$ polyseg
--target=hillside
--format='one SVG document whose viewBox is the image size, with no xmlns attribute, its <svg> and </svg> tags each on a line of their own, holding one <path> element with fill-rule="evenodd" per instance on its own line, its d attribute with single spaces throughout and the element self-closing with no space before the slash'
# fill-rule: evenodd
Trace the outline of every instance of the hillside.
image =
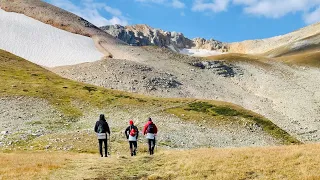
<svg viewBox="0 0 320 180">
<path fill-rule="evenodd" d="M 133 118 L 140 127 L 148 116 L 153 117 L 161 130 L 159 137 L 159 144 L 173 148 L 189 148 L 213 146 L 217 147 L 258 146 L 282 143 L 289 144 L 298 142 L 297 140 L 265 118 L 235 105 L 216 101 L 202 101 L 194 99 L 165 99 L 148 97 L 140 95 L 105 89 L 64 79 L 38 66 L 4 51 L 0 51 L 0 64 L 1 70 L 0 93 L 1 99 L 0 104 L 2 111 L 0 115 L 0 132 L 6 132 L 1 138 L 2 146 L 11 149 L 44 149 L 48 147 L 56 150 L 64 148 L 78 152 L 93 152 L 94 148 L 94 134 L 90 132 L 99 112 L 106 112 L 113 131 L 113 141 L 120 146 L 124 143 L 122 132 L 127 125 L 129 119 Z M 77 132 L 79 138 L 90 143 L 84 146 L 75 142 L 70 144 L 71 140 L 68 135 Z M 184 131 L 177 131 L 177 129 L 184 129 Z"/>
<path fill-rule="evenodd" d="M 241 106 L 263 115 L 271 120 L 280 127 L 301 140 L 307 142 L 311 141 L 315 142 L 319 141 L 319 123 L 317 119 L 319 115 L 318 107 L 319 99 L 317 91 L 320 87 L 320 85 L 314 77 L 320 76 L 318 70 L 311 68 L 292 67 L 281 63 L 276 62 L 267 58 L 264 60 L 256 58 L 260 56 L 251 56 L 257 60 L 252 61 L 245 57 L 243 61 L 238 61 L 237 55 L 233 61 L 216 61 L 225 59 L 207 60 L 199 59 L 177 54 L 163 48 L 149 47 L 144 47 L 150 54 L 140 54 L 142 61 L 138 62 L 116 59 L 78 65 L 53 68 L 50 70 L 64 77 L 82 82 L 104 87 L 109 88 L 161 97 L 166 97 L 195 98 L 227 101 Z"/>
<path fill-rule="evenodd" d="M 287 34 L 269 38 L 265 39 L 255 40 L 249 40 L 241 42 L 237 42 L 229 44 L 229 52 L 235 53 L 254 54 L 264 54 L 271 57 L 275 57 L 287 54 L 294 51 L 304 50 L 310 48 L 319 48 L 319 43 L 320 23 L 316 23 Z"/>
</svg>

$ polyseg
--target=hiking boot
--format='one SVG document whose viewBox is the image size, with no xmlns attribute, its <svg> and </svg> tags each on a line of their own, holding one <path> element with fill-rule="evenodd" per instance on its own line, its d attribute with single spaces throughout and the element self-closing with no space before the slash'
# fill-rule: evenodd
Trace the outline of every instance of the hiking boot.
<svg viewBox="0 0 320 180">
<path fill-rule="evenodd" d="M 105 156 L 106 157 L 108 157 L 107 153 Z"/>
<path fill-rule="evenodd" d="M 135 155 L 133 154 L 135 153 L 131 152 L 131 156 Z"/>
<path fill-rule="evenodd" d="M 136 151 L 135 152 L 134 150 L 133 155 L 136 156 Z"/>
</svg>

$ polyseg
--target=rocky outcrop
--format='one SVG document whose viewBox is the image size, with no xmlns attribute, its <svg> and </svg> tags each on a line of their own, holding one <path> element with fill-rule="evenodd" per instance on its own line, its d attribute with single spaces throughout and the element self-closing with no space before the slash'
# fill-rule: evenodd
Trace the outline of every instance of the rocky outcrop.
<svg viewBox="0 0 320 180">
<path fill-rule="evenodd" d="M 189 49 L 193 48 L 200 49 L 214 50 L 222 52 L 226 52 L 228 48 L 227 49 L 227 44 L 217 41 L 213 39 L 207 40 L 203 38 L 199 38 L 189 39 L 185 37 L 182 33 L 174 32 L 170 32 L 159 29 L 155 29 L 147 25 L 136 25 L 130 26 L 112 25 L 104 26 L 100 28 L 115 37 L 131 45 L 138 46 L 142 46 L 155 45 L 161 47 L 168 47 L 174 50 L 182 49 L 185 48 Z"/>
</svg>

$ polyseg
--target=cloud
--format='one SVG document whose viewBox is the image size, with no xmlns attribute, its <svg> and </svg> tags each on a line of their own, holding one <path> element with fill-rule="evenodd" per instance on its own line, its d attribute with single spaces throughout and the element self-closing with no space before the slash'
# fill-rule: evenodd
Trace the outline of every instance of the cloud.
<svg viewBox="0 0 320 180">
<path fill-rule="evenodd" d="M 320 5 L 317 9 L 311 12 L 306 14 L 304 17 L 304 21 L 308 24 L 312 24 L 318 22 L 320 22 Z"/>
<path fill-rule="evenodd" d="M 192 8 L 193 11 L 204 11 L 209 10 L 215 12 L 215 13 L 227 10 L 228 4 L 229 4 L 229 0 L 214 0 L 210 2 L 209 2 L 202 0 L 195 0 L 195 1 Z"/>
<path fill-rule="evenodd" d="M 184 3 L 180 0 L 135 0 L 136 2 L 145 3 L 153 3 L 165 5 L 169 6 L 174 8 L 181 9 L 186 7 L 185 3 Z"/>
<path fill-rule="evenodd" d="M 185 6 L 185 4 L 178 0 L 173 0 L 172 3 L 172 7 L 177 8 L 184 8 Z"/>
<path fill-rule="evenodd" d="M 109 6 L 105 6 L 104 9 L 111 14 L 115 16 L 121 16 L 122 14 L 123 13 L 119 10 L 114 8 L 112 8 Z"/>
<path fill-rule="evenodd" d="M 103 3 L 97 3 L 93 0 L 80 0 L 78 5 L 74 4 L 69 0 L 49 0 L 50 3 L 61 8 L 71 12 L 87 20 L 93 24 L 99 27 L 100 26 L 115 24 L 127 25 L 128 23 L 127 18 L 123 16 L 121 11 L 118 9 L 110 7 Z M 107 19 L 99 13 L 104 11 L 107 12 L 112 15 L 112 19 Z"/>
<path fill-rule="evenodd" d="M 302 0 L 284 0 L 280 1 L 270 0 L 263 0 L 261 1 L 254 2 L 252 3 L 247 5 L 244 9 L 245 12 L 249 14 L 261 15 L 266 17 L 277 18 L 282 17 L 289 13 L 294 13 L 300 11 L 304 11 L 310 8 L 309 2 Z"/>
<path fill-rule="evenodd" d="M 304 13 L 304 22 L 308 24 L 316 22 L 320 20 L 319 12 L 320 14 L 320 0 L 194 0 L 193 3 L 192 10 L 200 12 L 210 11 L 216 13 L 222 12 L 227 10 L 230 6 L 240 6 L 243 10 L 244 13 L 259 16 L 263 16 L 269 18 L 280 18 L 288 14 L 293 13 Z"/>
</svg>

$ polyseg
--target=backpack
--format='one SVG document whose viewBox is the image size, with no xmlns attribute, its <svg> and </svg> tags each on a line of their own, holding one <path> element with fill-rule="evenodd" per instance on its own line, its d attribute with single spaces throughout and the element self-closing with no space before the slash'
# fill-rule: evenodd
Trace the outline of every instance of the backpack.
<svg viewBox="0 0 320 180">
<path fill-rule="evenodd" d="M 148 125 L 147 129 L 147 133 L 155 133 L 155 125 L 152 123 Z"/>
<path fill-rule="evenodd" d="M 103 125 L 101 123 L 98 125 L 97 132 L 98 133 L 103 133 L 104 129 L 103 130 Z"/>
<path fill-rule="evenodd" d="M 132 128 L 131 129 L 129 134 L 131 134 L 129 135 L 135 137 L 137 132 L 136 131 L 134 127 Z"/>
</svg>

